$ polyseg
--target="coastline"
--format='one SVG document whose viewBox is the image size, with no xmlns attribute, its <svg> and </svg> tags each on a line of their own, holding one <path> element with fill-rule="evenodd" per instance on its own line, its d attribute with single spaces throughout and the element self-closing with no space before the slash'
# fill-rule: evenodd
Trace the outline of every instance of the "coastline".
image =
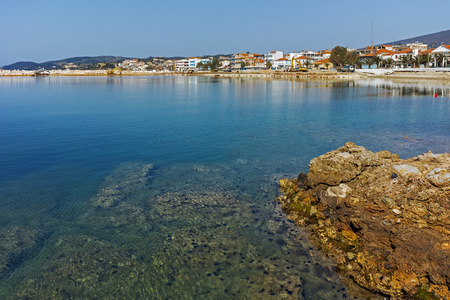
<svg viewBox="0 0 450 300">
<path fill-rule="evenodd" d="M 278 199 L 290 220 L 309 231 L 313 240 L 334 260 L 340 273 L 354 283 L 375 293 L 391 297 L 393 299 L 450 299 L 450 294 L 448 283 L 449 268 L 447 259 L 449 248 L 449 211 L 448 198 L 450 194 L 450 174 L 449 169 L 450 153 L 434 154 L 430 152 L 408 159 L 400 159 L 398 155 L 385 151 L 374 153 L 352 143 L 346 143 L 344 146 L 311 160 L 308 174 L 301 173 L 296 179 L 281 179 L 280 188 L 283 193 Z"/>
<path fill-rule="evenodd" d="M 298 72 L 260 71 L 213 72 L 201 71 L 191 73 L 167 71 L 125 71 L 120 75 L 108 75 L 106 70 L 51 70 L 49 76 L 109 76 L 113 77 L 122 76 L 159 76 L 163 75 L 182 76 L 199 76 L 214 77 L 237 78 L 248 78 L 291 79 L 310 80 L 335 79 L 339 80 L 377 78 L 402 79 L 437 80 L 450 81 L 450 70 L 440 69 L 435 70 L 429 69 L 398 69 L 394 70 L 390 69 L 373 69 L 369 70 L 359 69 L 355 72 L 349 73 L 338 72 L 334 70 L 313 70 L 306 72 Z M 30 77 L 35 76 L 35 71 L 13 70 L 0 70 L 0 77 Z"/>
</svg>

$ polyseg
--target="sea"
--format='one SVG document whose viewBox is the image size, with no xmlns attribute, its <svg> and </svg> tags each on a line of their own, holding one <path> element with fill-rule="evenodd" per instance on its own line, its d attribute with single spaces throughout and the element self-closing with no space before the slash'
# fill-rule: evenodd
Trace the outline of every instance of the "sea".
<svg viewBox="0 0 450 300">
<path fill-rule="evenodd" d="M 375 152 L 385 150 L 398 154 L 404 159 L 430 151 L 434 153 L 450 152 L 450 84 L 438 81 L 371 79 L 345 80 L 311 80 L 177 76 L 86 77 L 0 77 L 0 299 L 366 299 L 377 296 L 351 285 L 341 276 L 333 263 L 310 238 L 308 232 L 287 220 L 276 199 L 279 194 L 279 179 L 295 178 L 299 172 L 307 173 L 309 160 L 351 142 Z"/>
</svg>

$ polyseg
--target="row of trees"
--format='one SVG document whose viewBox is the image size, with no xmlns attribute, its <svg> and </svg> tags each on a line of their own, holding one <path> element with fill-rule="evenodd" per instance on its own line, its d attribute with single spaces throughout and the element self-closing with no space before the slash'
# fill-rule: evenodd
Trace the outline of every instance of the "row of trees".
<svg viewBox="0 0 450 300">
<path fill-rule="evenodd" d="M 364 62 L 358 61 L 357 65 L 361 66 L 362 64 L 371 65 L 377 65 L 378 68 L 384 67 L 385 68 L 390 68 L 399 65 L 407 66 L 418 67 L 422 65 L 426 67 L 432 65 L 435 67 L 443 67 L 444 55 L 440 53 L 437 53 L 432 55 L 428 54 L 421 55 L 415 56 L 409 55 L 405 55 L 401 57 L 400 61 L 396 61 L 391 58 L 384 59 L 378 56 L 374 56 L 372 57 L 366 58 Z"/>
<path fill-rule="evenodd" d="M 361 59 L 357 53 L 347 51 L 345 47 L 340 46 L 336 46 L 332 51 L 330 58 L 330 61 L 336 66 L 355 65 L 361 68 L 362 65 L 368 65 L 370 66 L 375 64 L 378 68 L 383 67 L 390 68 L 396 65 L 401 65 L 406 66 L 410 65 L 414 67 L 419 67 L 420 65 L 429 66 L 432 62 L 434 67 L 442 66 L 444 59 L 444 55 L 440 53 L 432 54 L 434 55 L 427 54 L 415 56 L 410 55 L 406 55 L 401 57 L 400 61 L 396 61 L 391 58 L 384 59 L 378 56 L 368 57 Z"/>
</svg>

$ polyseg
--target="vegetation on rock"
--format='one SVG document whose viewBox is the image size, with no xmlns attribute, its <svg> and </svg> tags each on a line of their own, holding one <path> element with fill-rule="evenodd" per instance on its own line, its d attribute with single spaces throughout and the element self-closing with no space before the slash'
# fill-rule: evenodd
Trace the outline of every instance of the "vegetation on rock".
<svg viewBox="0 0 450 300">
<path fill-rule="evenodd" d="M 291 220 L 302 226 L 307 226 L 325 251 L 334 258 L 340 271 L 359 285 L 374 292 L 400 299 L 405 298 L 432 299 L 433 295 L 446 299 L 450 298 L 450 212 L 450 153 L 442 154 L 427 153 L 407 160 L 402 160 L 395 154 L 385 151 L 374 153 L 348 142 L 345 146 L 310 161 L 310 172 L 306 175 L 301 173 L 297 179 L 282 179 L 280 185 L 284 195 L 279 197 L 280 202 Z"/>
</svg>

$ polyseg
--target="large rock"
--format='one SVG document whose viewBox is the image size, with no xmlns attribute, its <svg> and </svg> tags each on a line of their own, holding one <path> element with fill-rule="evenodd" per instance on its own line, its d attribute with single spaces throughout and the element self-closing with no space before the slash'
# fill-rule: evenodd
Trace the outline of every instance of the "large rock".
<svg viewBox="0 0 450 300">
<path fill-rule="evenodd" d="M 437 296 L 444 299 L 450 299 L 450 153 L 440 154 L 427 153 L 407 160 L 399 159 L 398 155 L 385 151 L 374 153 L 352 143 L 348 143 L 342 147 L 314 159 L 310 163 L 310 172 L 306 175 L 301 173 L 297 179 L 283 179 L 280 183 L 284 195 L 278 198 L 290 218 L 298 224 L 309 228 L 320 245 L 336 262 L 340 271 L 360 285 L 374 292 L 390 296 L 397 299 L 428 296 Z"/>
</svg>

